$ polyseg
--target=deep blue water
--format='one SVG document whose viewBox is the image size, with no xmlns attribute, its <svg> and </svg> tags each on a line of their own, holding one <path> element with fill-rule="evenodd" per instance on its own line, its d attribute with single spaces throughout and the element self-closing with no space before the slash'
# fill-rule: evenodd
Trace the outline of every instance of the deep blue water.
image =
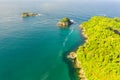
<svg viewBox="0 0 120 80">
<path fill-rule="evenodd" d="M 69 66 L 65 56 L 67 54 L 71 51 L 74 51 L 78 46 L 83 44 L 84 40 L 79 29 L 79 24 L 84 21 L 88 20 L 91 17 L 95 15 L 105 15 L 111 17 L 117 16 L 120 17 L 120 2 L 82 2 L 78 0 L 74 1 L 69 1 L 67 0 L 63 1 L 57 0 L 55 1 L 4 1 L 0 1 L 0 80 L 75 80 L 73 71 L 72 71 L 70 66 Z M 75 24 L 71 25 L 69 28 L 65 29 L 61 29 L 55 25 L 62 17 L 69 17 L 69 18 L 74 20 Z M 26 11 L 29 12 L 33 12 L 41 14 L 40 16 L 31 17 L 27 18 L 23 18 L 21 17 L 21 13 Z"/>
</svg>

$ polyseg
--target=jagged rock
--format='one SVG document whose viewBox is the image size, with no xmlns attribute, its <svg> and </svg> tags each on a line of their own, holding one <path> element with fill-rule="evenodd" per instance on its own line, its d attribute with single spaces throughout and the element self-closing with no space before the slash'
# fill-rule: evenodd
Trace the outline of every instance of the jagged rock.
<svg viewBox="0 0 120 80">
<path fill-rule="evenodd" d="M 76 59 L 77 56 L 75 52 L 70 52 L 70 54 L 66 57 L 73 60 Z"/>
<path fill-rule="evenodd" d="M 25 12 L 23 12 L 22 15 L 22 17 L 27 17 L 39 15 L 37 13 Z"/>
<path fill-rule="evenodd" d="M 58 26 L 64 28 L 69 26 L 74 23 L 72 21 L 71 22 L 69 18 L 65 17 L 66 18 L 62 18 L 57 24 Z"/>
<path fill-rule="evenodd" d="M 74 68 L 81 68 L 79 60 L 76 58 L 74 62 Z"/>
<path fill-rule="evenodd" d="M 70 59 L 73 64 L 74 68 L 75 68 L 78 75 L 79 80 L 87 80 L 86 76 L 85 75 L 84 71 L 81 65 L 79 59 L 78 61 L 77 54 L 74 52 L 70 52 L 68 56 L 67 54 L 67 58 Z"/>
</svg>

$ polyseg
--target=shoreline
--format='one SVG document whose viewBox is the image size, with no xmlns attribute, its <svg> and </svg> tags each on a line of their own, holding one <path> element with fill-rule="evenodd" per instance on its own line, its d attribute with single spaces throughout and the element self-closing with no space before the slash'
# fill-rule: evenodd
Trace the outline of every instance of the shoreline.
<svg viewBox="0 0 120 80">
<path fill-rule="evenodd" d="M 85 39 L 84 41 L 85 41 L 83 45 L 80 45 L 76 51 L 74 52 L 71 52 L 69 55 L 75 69 L 76 69 L 76 73 L 79 79 L 77 80 L 88 80 L 86 79 L 93 80 L 107 80 L 105 79 L 114 80 L 119 80 L 120 78 L 119 72 L 120 67 L 118 67 L 119 65 L 120 60 L 119 59 L 120 57 L 119 52 L 119 48 L 120 46 L 118 45 L 120 40 L 120 29 L 119 25 L 120 26 L 119 22 L 120 18 L 112 18 L 100 16 L 94 16 L 88 21 L 84 22 L 80 25 L 81 33 Z M 75 53 L 73 54 L 77 56 L 74 59 L 72 53 Z"/>
<path fill-rule="evenodd" d="M 77 57 L 77 53 L 75 52 L 71 52 L 67 55 L 67 59 L 69 59 L 73 65 L 73 67 L 75 70 L 75 72 L 77 76 L 77 80 L 87 80 L 86 76 L 85 75 L 84 70 L 81 65 L 81 62 L 79 61 Z M 83 32 L 81 33 L 83 37 L 85 40 L 85 42 L 83 43 L 87 43 L 88 42 L 87 39 L 88 38 L 86 34 L 85 33 L 85 28 L 83 28 L 82 24 L 79 26 L 81 31 Z M 84 45 L 85 44 L 83 44 L 83 45 Z"/>
</svg>

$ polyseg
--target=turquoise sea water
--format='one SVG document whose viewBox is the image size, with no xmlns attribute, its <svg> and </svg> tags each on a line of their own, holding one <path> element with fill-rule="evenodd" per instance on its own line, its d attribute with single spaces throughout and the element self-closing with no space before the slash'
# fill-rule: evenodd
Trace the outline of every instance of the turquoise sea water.
<svg viewBox="0 0 120 80">
<path fill-rule="evenodd" d="M 79 29 L 79 24 L 84 21 L 88 20 L 91 16 L 96 15 L 105 15 L 111 17 L 117 16 L 120 17 L 119 2 L 82 2 L 78 0 L 75 2 L 69 1 L 65 0 L 67 1 L 14 1 L 4 2 L 0 1 L 0 80 L 76 80 L 74 74 L 73 70 L 66 58 L 65 56 L 71 51 L 74 51 L 78 46 L 83 44 L 84 40 Z M 69 28 L 65 29 L 60 29 L 60 28 L 56 26 L 56 23 L 63 17 L 69 17 L 69 18 L 74 20 L 75 24 L 71 25 Z M 21 13 L 26 11 L 29 12 L 33 12 L 38 13 L 41 15 L 39 16 L 32 17 L 26 18 L 21 18 Z"/>
</svg>

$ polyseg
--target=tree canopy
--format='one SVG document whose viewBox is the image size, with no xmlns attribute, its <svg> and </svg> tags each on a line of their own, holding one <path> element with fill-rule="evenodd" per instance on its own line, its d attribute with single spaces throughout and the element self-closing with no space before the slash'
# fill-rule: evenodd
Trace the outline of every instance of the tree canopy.
<svg viewBox="0 0 120 80">
<path fill-rule="evenodd" d="M 85 74 L 88 79 L 89 80 L 120 80 L 120 33 L 120 18 L 116 17 L 115 18 L 111 18 L 103 16 L 95 16 L 93 17 L 87 21 L 82 23 L 82 27 L 84 30 L 83 34 L 87 35 L 87 42 L 86 42 L 81 46 L 78 48 L 77 53 L 77 57 L 80 62 L 81 62 L 81 66 L 82 66 L 85 72 Z"/>
</svg>

